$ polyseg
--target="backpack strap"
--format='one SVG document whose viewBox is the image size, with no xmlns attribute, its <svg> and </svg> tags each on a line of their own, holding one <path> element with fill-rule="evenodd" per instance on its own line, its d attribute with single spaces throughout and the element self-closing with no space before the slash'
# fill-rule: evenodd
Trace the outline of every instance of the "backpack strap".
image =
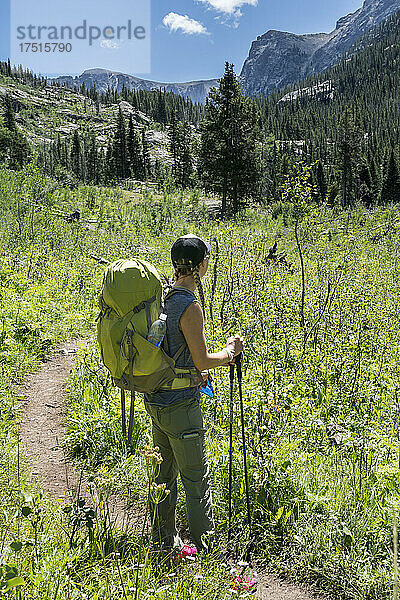
<svg viewBox="0 0 400 600">
<path fill-rule="evenodd" d="M 178 349 L 174 356 L 172 357 L 175 362 L 177 362 L 176 361 L 182 353 L 187 345 L 186 343 L 183 343 Z"/>
<path fill-rule="evenodd" d="M 145 302 L 146 317 L 147 321 L 148 330 L 149 330 L 152 324 L 150 309 L 150 306 L 153 301 L 155 301 L 155 297 L 152 297 L 151 299 Z"/>
<path fill-rule="evenodd" d="M 161 309 L 162 312 L 165 312 L 165 303 L 171 296 L 180 291 L 181 290 L 177 289 L 171 287 L 164 297 Z"/>
<path fill-rule="evenodd" d="M 145 309 L 146 311 L 146 315 L 148 327 L 149 329 L 152 323 L 151 321 L 150 306 L 156 299 L 155 295 L 153 297 L 147 300 L 143 301 L 138 305 L 131 310 L 128 314 L 132 315 L 136 314 L 142 310 Z"/>
<path fill-rule="evenodd" d="M 156 296 L 154 296 L 149 299 L 143 301 L 132 309 L 121 318 L 125 318 L 124 319 L 138 313 L 142 310 L 146 309 L 146 313 L 147 321 L 150 328 L 151 324 L 151 320 L 150 307 L 152 303 L 156 300 Z M 97 320 L 105 316 L 109 316 L 110 313 L 113 309 L 107 305 L 101 296 L 101 301 L 103 306 L 101 311 L 97 318 Z"/>
<path fill-rule="evenodd" d="M 160 389 L 173 389 L 174 384 L 175 380 L 184 379 L 189 378 L 190 382 L 189 387 L 195 386 L 199 385 L 198 381 L 199 377 L 199 372 L 196 367 L 187 367 L 186 369 L 183 367 L 174 367 L 177 372 L 175 379 L 167 386 Z M 164 299 L 163 308 L 164 310 L 165 301 L 171 297 L 172 295 L 181 291 L 186 288 L 171 288 L 167 293 Z M 172 357 L 175 363 L 179 357 L 183 352 L 188 345 L 184 341 L 178 349 L 174 356 Z M 165 351 L 169 356 L 169 348 L 166 334 L 163 341 Z"/>
<path fill-rule="evenodd" d="M 192 387 L 198 387 L 202 384 L 203 380 L 200 372 L 195 367 L 189 368 L 183 368 L 175 367 L 175 371 L 176 371 L 174 379 L 166 385 L 161 387 L 160 390 L 177 390 Z"/>
</svg>

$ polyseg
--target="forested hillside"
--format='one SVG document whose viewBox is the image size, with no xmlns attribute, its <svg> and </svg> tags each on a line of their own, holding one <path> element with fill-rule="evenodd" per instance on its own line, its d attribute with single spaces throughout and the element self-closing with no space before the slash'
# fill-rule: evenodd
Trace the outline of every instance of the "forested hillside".
<svg viewBox="0 0 400 600">
<path fill-rule="evenodd" d="M 191 143 L 193 124 L 198 122 L 202 109 L 177 95 L 164 92 L 128 91 L 123 88 L 121 92 L 109 91 L 99 94 L 95 87 L 89 90 L 83 85 L 79 91 L 57 85 L 48 85 L 46 80 L 20 68 L 13 68 L 9 63 L 0 63 L 0 103 L 3 107 L 5 127 L 0 135 L 0 157 L 9 159 L 11 166 L 20 166 L 34 159 L 47 174 L 71 185 L 80 180 L 95 183 L 108 183 L 130 178 L 137 180 L 159 182 L 166 178 L 172 161 L 166 127 L 173 120 L 184 121 L 187 143 Z M 17 133 L 24 148 L 17 153 L 15 138 L 12 144 L 9 138 Z"/>
<path fill-rule="evenodd" d="M 270 159 L 271 191 L 275 196 L 280 196 L 274 181 L 279 168 L 285 171 L 287 162 L 299 157 L 310 164 L 319 161 L 314 170 L 318 198 L 334 201 L 338 193 L 344 205 L 353 204 L 360 199 L 366 206 L 397 200 L 400 196 L 400 182 L 398 173 L 400 117 L 399 105 L 400 89 L 400 13 L 398 12 L 368 34 L 354 46 L 338 65 L 315 77 L 307 78 L 299 84 L 257 100 L 262 116 L 263 129 L 279 140 L 280 156 L 274 152 Z"/>
<path fill-rule="evenodd" d="M 400 45 L 400 13 L 396 13 L 357 42 L 339 64 L 318 76 L 309 78 L 299 84 L 257 100 L 258 111 L 252 113 L 253 124 L 260 129 L 260 168 L 264 175 L 253 197 L 259 203 L 268 204 L 282 201 L 282 185 L 300 160 L 312 167 L 313 197 L 315 201 L 352 206 L 361 201 L 366 207 L 393 202 L 400 196 L 399 153 L 398 135 L 400 124 L 398 105 L 400 73 L 399 59 Z M 57 86 L 48 86 L 33 75 L 11 67 L 9 63 L 2 63 L 3 85 L 0 91 L 11 96 L 18 129 L 34 142 L 39 163 L 50 176 L 69 182 L 80 181 L 110 184 L 130 179 L 154 181 L 160 184 L 170 180 L 184 188 L 197 182 L 218 192 L 218 182 L 210 187 L 201 161 L 201 149 L 204 145 L 203 126 L 213 105 L 212 91 L 205 107 L 195 105 L 179 96 L 161 91 L 110 91 L 99 94 L 95 86 L 87 90 L 83 84 L 79 92 Z M 237 136 L 240 126 L 237 115 L 226 103 L 225 118 L 215 124 L 213 146 L 218 147 L 217 139 L 234 141 L 239 150 L 240 142 Z M 52 106 L 53 119 L 39 113 L 46 104 Z M 237 163 L 233 169 L 243 180 L 244 168 Z M 27 101 L 33 89 L 36 97 Z M 241 156 L 238 149 L 231 155 Z M 26 149 L 26 161 L 31 153 Z"/>
</svg>

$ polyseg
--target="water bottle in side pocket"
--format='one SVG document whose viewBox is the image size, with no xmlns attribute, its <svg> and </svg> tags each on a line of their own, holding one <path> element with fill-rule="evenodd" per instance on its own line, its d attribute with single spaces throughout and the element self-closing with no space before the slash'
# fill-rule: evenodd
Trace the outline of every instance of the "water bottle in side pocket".
<svg viewBox="0 0 400 600">
<path fill-rule="evenodd" d="M 161 313 L 158 319 L 151 325 L 147 338 L 148 341 L 158 347 L 160 347 L 165 336 L 166 332 L 166 326 L 167 314 Z"/>
</svg>

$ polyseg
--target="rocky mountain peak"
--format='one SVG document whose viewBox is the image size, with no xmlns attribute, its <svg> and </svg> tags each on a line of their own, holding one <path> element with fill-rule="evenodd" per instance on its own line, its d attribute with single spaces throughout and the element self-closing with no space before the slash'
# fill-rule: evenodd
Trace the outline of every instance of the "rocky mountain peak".
<svg viewBox="0 0 400 600">
<path fill-rule="evenodd" d="M 274 90 L 294 83 L 311 74 L 321 72 L 339 61 L 342 56 L 358 38 L 400 9 L 400 0 L 364 0 L 363 7 L 338 19 L 335 29 L 329 33 L 306 34 L 302 35 L 274 30 L 270 30 L 260 36 L 252 43 L 248 57 L 243 66 L 240 77 L 245 93 L 252 96 L 261 95 L 267 95 Z"/>
</svg>

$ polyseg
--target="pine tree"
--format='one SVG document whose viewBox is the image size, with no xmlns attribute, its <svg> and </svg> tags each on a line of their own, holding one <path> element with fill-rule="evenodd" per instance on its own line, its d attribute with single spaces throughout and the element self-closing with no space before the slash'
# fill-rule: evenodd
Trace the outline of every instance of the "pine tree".
<svg viewBox="0 0 400 600">
<path fill-rule="evenodd" d="M 400 202 L 400 179 L 399 170 L 397 165 L 393 148 L 391 148 L 385 171 L 384 170 L 382 186 L 379 203 L 383 205 L 393 202 Z"/>
<path fill-rule="evenodd" d="M 318 194 L 319 201 L 322 203 L 325 202 L 327 193 L 328 186 L 327 185 L 324 171 L 321 160 L 318 160 L 315 173 L 315 182 Z"/>
<path fill-rule="evenodd" d="M 186 187 L 190 185 L 194 169 L 194 159 L 192 150 L 193 140 L 193 136 L 190 124 L 186 122 L 177 122 L 174 110 L 171 119 L 171 124 L 168 129 L 169 135 L 169 147 L 172 157 L 172 167 L 173 177 L 177 186 Z"/>
<path fill-rule="evenodd" d="M 172 156 L 172 169 L 174 180 L 177 181 L 178 156 L 178 122 L 176 118 L 175 110 L 173 110 L 171 116 L 171 120 L 170 124 L 168 128 L 169 142 L 169 149 Z"/>
<path fill-rule="evenodd" d="M 198 166 L 199 176 L 206 190 L 212 190 L 221 195 L 222 199 L 221 214 L 225 217 L 228 207 L 230 212 L 236 213 L 244 199 L 251 198 L 259 199 L 262 175 L 261 170 L 261 136 L 258 126 L 258 110 L 254 102 L 243 95 L 241 88 L 233 69 L 233 64 L 225 63 L 225 75 L 220 81 L 218 89 L 211 89 L 207 99 L 203 119 L 200 126 L 201 136 Z"/>
<path fill-rule="evenodd" d="M 113 152 L 113 161 L 115 168 L 115 175 L 117 179 L 126 179 L 129 175 L 127 156 L 126 134 L 125 125 L 123 114 L 120 105 L 119 107 L 116 131 L 114 137 L 112 154 Z"/>
<path fill-rule="evenodd" d="M 10 96 L 6 94 L 4 101 L 4 105 L 5 111 L 3 116 L 4 126 L 0 126 L 0 161 L 5 161 L 11 169 L 18 169 L 22 167 L 27 163 L 31 156 L 31 149 L 27 140 L 21 131 L 19 131 L 16 125 L 15 116 Z"/>
<path fill-rule="evenodd" d="M 194 172 L 194 159 L 192 150 L 193 138 L 192 130 L 190 124 L 186 122 L 179 122 L 177 127 L 178 135 L 178 141 L 177 152 L 178 160 L 176 174 L 177 178 L 176 181 L 178 185 L 184 188 L 189 187 L 192 181 L 192 177 Z"/>
<path fill-rule="evenodd" d="M 72 171 L 79 180 L 82 174 L 82 152 L 80 138 L 77 130 L 75 130 L 73 136 L 70 153 L 70 166 Z"/>
<path fill-rule="evenodd" d="M 105 157 L 105 162 L 103 174 L 104 182 L 109 183 L 115 180 L 115 169 L 113 149 L 113 142 L 109 139 L 106 150 Z"/>
<path fill-rule="evenodd" d="M 161 88 L 158 92 L 157 99 L 157 103 L 154 116 L 155 120 L 163 124 L 167 122 L 166 102 L 165 99 L 165 90 L 163 94 Z"/>
<path fill-rule="evenodd" d="M 342 114 L 339 121 L 337 145 L 336 147 L 337 159 L 337 167 L 340 183 L 342 207 L 354 206 L 355 201 L 356 183 L 360 158 L 360 132 L 354 121 L 354 117 L 350 108 L 346 108 Z"/>
<path fill-rule="evenodd" d="M 361 201 L 367 208 L 373 205 L 373 189 L 371 176 L 369 167 L 366 161 L 364 160 L 361 166 L 359 176 L 360 186 L 359 193 L 359 197 Z"/>
<path fill-rule="evenodd" d="M 5 108 L 4 117 L 3 115 L 5 127 L 11 132 L 15 132 L 17 128 L 16 127 L 15 114 L 13 109 L 12 102 L 10 97 L 7 93 L 4 100 Z"/>
<path fill-rule="evenodd" d="M 89 182 L 97 184 L 99 182 L 98 171 L 98 152 L 97 148 L 96 139 L 93 133 L 89 137 L 87 156 L 86 166 L 87 172 L 87 178 Z"/>
<path fill-rule="evenodd" d="M 147 180 L 151 178 L 152 174 L 150 154 L 149 147 L 146 135 L 145 128 L 143 128 L 141 137 L 142 147 L 142 152 L 143 170 L 144 180 Z"/>
<path fill-rule="evenodd" d="M 371 180 L 371 184 L 372 200 L 373 203 L 378 203 L 379 193 L 380 189 L 380 185 L 377 164 L 374 156 L 372 154 L 369 161 L 369 172 Z"/>
<path fill-rule="evenodd" d="M 132 115 L 130 115 L 129 120 L 128 130 L 127 145 L 127 154 L 130 171 L 132 177 L 140 180 L 144 178 L 144 172 L 143 159 L 141 145 L 139 136 L 134 127 Z"/>
</svg>

